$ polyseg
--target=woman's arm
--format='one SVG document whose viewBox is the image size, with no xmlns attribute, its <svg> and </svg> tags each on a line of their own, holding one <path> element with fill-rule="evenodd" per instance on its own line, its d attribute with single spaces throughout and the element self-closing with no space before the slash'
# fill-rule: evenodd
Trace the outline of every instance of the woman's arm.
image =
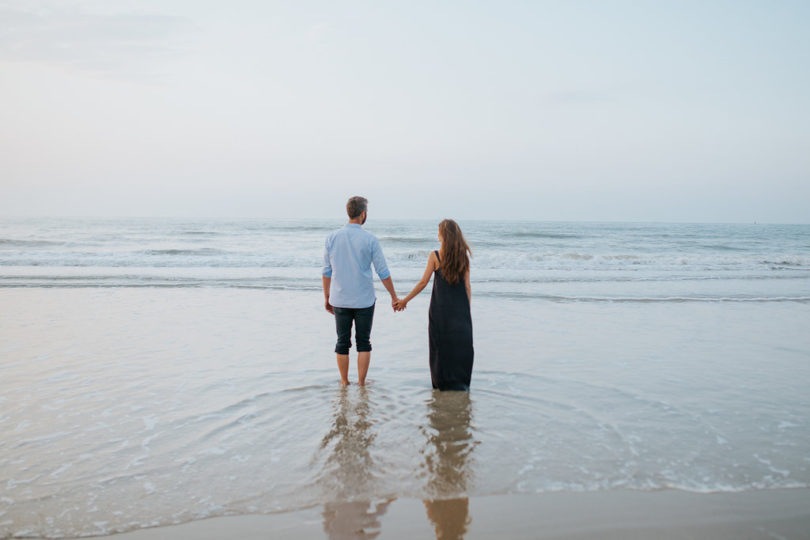
<svg viewBox="0 0 810 540">
<path fill-rule="evenodd" d="M 465 286 L 468 298 L 469 303 L 471 304 L 471 290 L 470 273 L 470 269 L 468 268 L 466 273 L 465 276 Z"/>
<path fill-rule="evenodd" d="M 409 301 L 420 293 L 428 284 L 432 275 L 436 268 L 438 262 L 434 252 L 431 252 L 422 278 L 416 285 L 412 291 L 404 298 L 398 302 L 398 309 L 404 309 Z"/>
</svg>

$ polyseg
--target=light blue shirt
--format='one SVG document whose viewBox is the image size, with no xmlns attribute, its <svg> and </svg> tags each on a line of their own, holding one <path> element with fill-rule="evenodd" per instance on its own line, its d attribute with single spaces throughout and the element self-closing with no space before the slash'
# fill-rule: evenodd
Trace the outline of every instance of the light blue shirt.
<svg viewBox="0 0 810 540">
<path fill-rule="evenodd" d="M 348 308 L 366 308 L 374 304 L 376 299 L 371 268 L 372 262 L 380 280 L 387 279 L 390 275 L 379 241 L 374 235 L 366 231 L 358 224 L 349 223 L 342 228 L 335 231 L 328 236 L 325 243 L 323 270 L 323 276 L 332 278 L 331 283 L 329 301 L 332 306 Z"/>
</svg>

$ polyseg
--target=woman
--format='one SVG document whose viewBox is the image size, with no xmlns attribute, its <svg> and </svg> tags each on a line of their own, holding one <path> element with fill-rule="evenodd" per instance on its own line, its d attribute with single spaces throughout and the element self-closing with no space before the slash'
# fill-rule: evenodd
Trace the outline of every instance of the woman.
<svg viewBox="0 0 810 540">
<path fill-rule="evenodd" d="M 442 390 L 469 390 L 474 355 L 470 306 L 471 293 L 470 282 L 470 249 L 457 223 L 449 218 L 439 223 L 440 250 L 430 253 L 423 278 L 407 296 L 396 303 L 396 310 L 405 309 L 409 301 L 425 288 L 433 274 L 434 280 L 429 312 L 429 338 L 430 356 L 429 360 L 433 387 Z"/>
</svg>

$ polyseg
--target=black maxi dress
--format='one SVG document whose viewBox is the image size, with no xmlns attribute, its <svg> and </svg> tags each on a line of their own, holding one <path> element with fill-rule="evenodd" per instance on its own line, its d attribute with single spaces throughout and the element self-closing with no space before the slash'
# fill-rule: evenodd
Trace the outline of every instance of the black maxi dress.
<svg viewBox="0 0 810 540">
<path fill-rule="evenodd" d="M 429 311 L 429 361 L 433 388 L 441 390 L 469 390 L 474 356 L 470 302 L 467 294 L 464 279 L 451 286 L 441 274 L 441 270 L 437 269 L 434 273 L 433 286 Z M 439 258 L 439 254 L 436 250 L 436 257 Z"/>
</svg>

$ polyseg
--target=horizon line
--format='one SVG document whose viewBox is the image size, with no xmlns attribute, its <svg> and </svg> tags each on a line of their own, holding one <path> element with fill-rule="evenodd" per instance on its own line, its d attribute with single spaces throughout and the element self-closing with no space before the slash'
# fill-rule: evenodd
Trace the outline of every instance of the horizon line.
<svg viewBox="0 0 810 540">
<path fill-rule="evenodd" d="M 248 221 L 265 220 L 294 222 L 303 221 L 315 221 L 328 222 L 347 221 L 346 217 L 282 217 L 260 216 L 219 216 L 135 215 L 106 216 L 102 215 L 77 215 L 0 215 L 0 220 L 32 220 L 55 219 L 96 220 L 104 221 L 121 220 L 162 220 L 185 221 L 205 220 L 216 221 Z M 525 218 L 521 217 L 511 218 L 451 218 L 464 222 L 562 223 L 571 223 L 594 224 L 601 223 L 624 224 L 699 225 L 810 225 L 810 221 L 806 222 L 796 222 L 760 220 L 744 221 L 720 221 L 668 220 L 620 219 L 581 219 L 577 220 Z M 375 217 L 369 223 L 376 221 L 394 221 L 430 222 L 445 219 L 446 216 L 431 218 L 412 218 L 390 217 L 383 218 Z"/>
</svg>

